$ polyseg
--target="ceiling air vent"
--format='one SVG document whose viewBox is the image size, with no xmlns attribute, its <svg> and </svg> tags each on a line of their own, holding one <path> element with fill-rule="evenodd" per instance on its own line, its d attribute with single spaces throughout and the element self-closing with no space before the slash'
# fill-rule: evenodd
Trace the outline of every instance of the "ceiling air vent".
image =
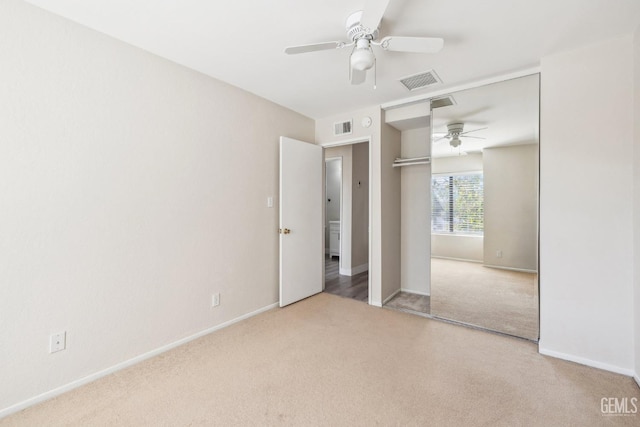
<svg viewBox="0 0 640 427">
<path fill-rule="evenodd" d="M 343 135 L 352 133 L 352 119 L 347 121 L 334 123 L 334 136 Z"/>
<path fill-rule="evenodd" d="M 423 88 L 432 85 L 437 84 L 442 82 L 433 69 L 429 71 L 405 77 L 399 80 L 407 89 L 411 91 Z"/>
<path fill-rule="evenodd" d="M 431 107 L 432 109 L 456 105 L 456 102 L 452 95 L 448 95 L 446 96 L 434 98 L 431 101 Z"/>
</svg>

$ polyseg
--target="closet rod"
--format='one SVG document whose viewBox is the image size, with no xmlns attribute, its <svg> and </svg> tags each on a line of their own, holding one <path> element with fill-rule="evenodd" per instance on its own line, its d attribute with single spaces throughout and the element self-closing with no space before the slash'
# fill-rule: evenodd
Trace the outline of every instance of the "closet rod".
<svg viewBox="0 0 640 427">
<path fill-rule="evenodd" d="M 431 161 L 425 160 L 421 161 L 417 161 L 403 162 L 397 163 L 395 162 L 391 165 L 394 167 L 398 167 L 414 165 L 427 164 L 431 163 L 429 162 Z"/>
<path fill-rule="evenodd" d="M 394 162 L 397 163 L 405 162 L 424 161 L 429 161 L 431 157 L 427 156 L 421 156 L 423 157 L 405 158 L 396 158 Z"/>
<path fill-rule="evenodd" d="M 397 167 L 413 165 L 425 164 L 429 164 L 430 162 L 430 157 L 417 157 L 413 158 L 397 158 L 392 165 L 393 167 Z"/>
</svg>

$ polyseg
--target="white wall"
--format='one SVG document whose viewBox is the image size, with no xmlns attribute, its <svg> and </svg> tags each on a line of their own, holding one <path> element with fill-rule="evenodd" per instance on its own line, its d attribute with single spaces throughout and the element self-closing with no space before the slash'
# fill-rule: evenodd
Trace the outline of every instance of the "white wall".
<svg viewBox="0 0 640 427">
<path fill-rule="evenodd" d="M 36 396 L 278 301 L 278 209 L 266 207 L 267 196 L 278 196 L 278 136 L 283 135 L 311 141 L 314 136 L 314 121 L 255 96 L 15 0 L 0 1 L 0 236 L 0 323 L 3 329 L 0 350 L 0 411 Z M 67 350 L 48 354 L 49 334 L 67 330 Z M 211 293 L 221 292 L 221 306 L 211 309 Z"/>
<path fill-rule="evenodd" d="M 431 168 L 429 164 L 408 166 L 399 168 L 401 172 L 401 290 L 430 296 L 430 219 L 431 205 L 430 194 Z M 430 127 L 425 127 L 401 131 L 401 157 L 406 158 L 430 156 Z"/>
<path fill-rule="evenodd" d="M 432 234 L 431 239 L 431 255 L 436 258 L 442 258 L 476 262 L 483 262 L 483 236 L 465 235 L 460 235 Z"/>
<path fill-rule="evenodd" d="M 572 51 L 543 58 L 541 64 L 540 278 L 541 334 L 540 352 L 630 374 L 633 368 L 633 187 L 633 50 L 632 37 L 628 36 L 603 42 Z"/>
<path fill-rule="evenodd" d="M 484 246 L 483 253 L 485 265 L 531 271 L 537 271 L 538 243 L 538 172 L 539 168 L 538 151 L 538 143 L 532 144 L 486 148 L 483 153 L 484 197 Z M 496 256 L 498 251 L 502 253 L 501 257 Z"/>
<path fill-rule="evenodd" d="M 457 173 L 466 172 L 483 171 L 483 163 L 482 154 L 470 154 L 465 156 L 459 156 L 439 157 L 432 159 L 432 173 L 434 174 Z"/>
</svg>

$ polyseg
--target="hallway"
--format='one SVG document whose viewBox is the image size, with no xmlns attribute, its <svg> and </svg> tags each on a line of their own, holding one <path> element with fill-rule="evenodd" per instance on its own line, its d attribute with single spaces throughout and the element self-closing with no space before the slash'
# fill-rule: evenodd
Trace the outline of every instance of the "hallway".
<svg viewBox="0 0 640 427">
<path fill-rule="evenodd" d="M 339 275 L 339 258 L 325 255 L 325 292 L 336 295 L 353 299 L 364 302 L 368 302 L 368 271 L 363 272 L 353 276 Z"/>
</svg>

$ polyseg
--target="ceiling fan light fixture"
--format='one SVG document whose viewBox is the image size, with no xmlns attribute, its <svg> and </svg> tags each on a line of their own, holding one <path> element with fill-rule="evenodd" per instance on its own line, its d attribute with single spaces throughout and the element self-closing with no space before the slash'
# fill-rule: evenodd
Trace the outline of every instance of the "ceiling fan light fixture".
<svg viewBox="0 0 640 427">
<path fill-rule="evenodd" d="M 364 71 L 372 68 L 375 62 L 375 57 L 371 49 L 369 44 L 369 40 L 365 39 L 359 39 L 357 42 L 356 47 L 351 55 L 350 62 L 352 69 L 360 71 Z"/>
<path fill-rule="evenodd" d="M 345 28 L 350 42 L 332 41 L 287 47 L 284 52 L 291 55 L 356 46 L 351 52 L 349 62 L 350 70 L 349 74 L 352 86 L 363 83 L 366 78 L 366 72 L 370 69 L 374 69 L 374 90 L 376 86 L 375 68 L 377 60 L 371 46 L 376 46 L 384 51 L 415 53 L 436 53 L 442 49 L 444 42 L 442 38 L 397 36 L 389 35 L 379 41 L 379 28 L 391 0 L 365 0 L 365 9 L 356 11 L 347 17 Z"/>
<path fill-rule="evenodd" d="M 461 141 L 457 135 L 450 140 L 450 145 L 455 148 L 461 145 Z"/>
</svg>

